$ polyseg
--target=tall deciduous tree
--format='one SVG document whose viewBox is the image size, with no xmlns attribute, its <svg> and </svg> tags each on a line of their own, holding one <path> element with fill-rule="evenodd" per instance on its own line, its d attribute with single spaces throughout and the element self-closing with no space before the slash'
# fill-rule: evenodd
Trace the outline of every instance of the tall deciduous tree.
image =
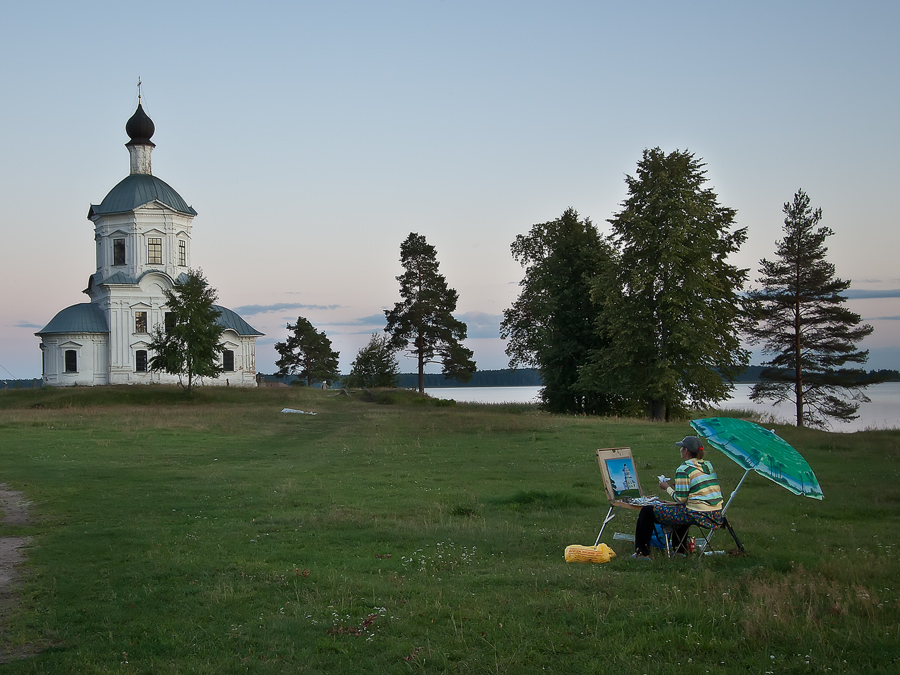
<svg viewBox="0 0 900 675">
<path fill-rule="evenodd" d="M 181 386 L 191 393 L 197 377 L 215 377 L 222 372 L 220 339 L 223 329 L 217 322 L 220 313 L 214 306 L 218 293 L 209 286 L 201 270 L 187 272 L 185 277 L 176 281 L 173 288 L 164 290 L 166 314 L 165 325 L 156 325 L 152 331 L 149 349 L 153 354 L 149 363 L 150 369 L 178 375 Z"/>
<path fill-rule="evenodd" d="M 344 384 L 348 387 L 396 387 L 399 374 L 399 366 L 396 356 L 396 350 L 391 344 L 389 336 L 377 333 L 372 335 L 368 344 L 359 350 L 356 358 L 351 365 L 351 371 L 344 380 Z"/>
<path fill-rule="evenodd" d="M 458 293 L 448 286 L 446 280 L 440 273 L 435 248 L 427 243 L 424 236 L 412 232 L 401 245 L 400 260 L 405 272 L 396 278 L 400 283 L 401 302 L 396 303 L 393 309 L 385 311 L 387 322 L 385 332 L 391 335 L 391 344 L 397 349 L 403 349 L 417 359 L 418 391 L 424 394 L 424 369 L 426 364 L 440 362 L 445 377 L 467 382 L 476 369 L 472 351 L 461 344 L 467 335 L 467 325 L 452 315 L 457 305 Z"/>
<path fill-rule="evenodd" d="M 635 176 L 626 176 L 628 195 L 621 211 L 610 220 L 619 254 L 614 283 L 595 288 L 595 299 L 604 306 L 598 326 L 610 345 L 596 353 L 582 373 L 581 385 L 621 394 L 629 400 L 643 402 L 651 420 L 668 420 L 671 413 L 684 410 L 688 404 L 703 405 L 726 399 L 733 378 L 748 364 L 748 352 L 742 348 L 739 337 L 745 313 L 740 293 L 748 272 L 726 262 L 746 239 L 746 228 L 732 230 L 736 211 L 719 205 L 716 194 L 706 184 L 705 164 L 685 150 L 667 154 L 656 148 L 644 151 Z"/>
<path fill-rule="evenodd" d="M 590 291 L 593 279 L 613 266 L 614 255 L 611 245 L 603 239 L 589 219 L 582 220 L 574 209 L 568 208 L 557 220 L 533 225 L 528 235 L 518 235 L 511 245 L 512 256 L 525 268 L 519 296 L 509 309 L 504 310 L 500 331 L 501 337 L 508 340 L 506 348 L 510 367 L 537 367 L 543 383 L 541 394 L 543 407 L 551 412 L 566 413 L 605 413 L 611 410 L 610 397 L 578 388 L 579 368 L 585 365 L 591 352 L 600 349 L 607 341 L 596 331 L 594 323 L 600 308 L 592 302 Z"/>
<path fill-rule="evenodd" d="M 340 375 L 338 366 L 339 352 L 333 350 L 331 341 L 324 332 L 317 331 L 307 319 L 299 316 L 295 324 L 286 324 L 289 334 L 285 341 L 275 343 L 275 348 L 279 355 L 276 365 L 279 375 L 293 374 L 311 386 L 316 381 L 325 381 L 338 379 Z"/>
<path fill-rule="evenodd" d="M 862 370 L 842 368 L 847 363 L 865 364 L 869 351 L 857 349 L 857 343 L 872 333 L 873 326 L 861 323 L 861 317 L 844 306 L 850 281 L 836 278 L 834 265 L 826 261 L 825 239 L 833 234 L 830 228 L 819 225 L 823 211 L 811 208 L 809 196 L 799 189 L 791 202 L 784 204 L 784 238 L 776 243 L 776 259 L 771 261 L 764 259 L 760 261 L 761 287 L 748 295 L 755 304 L 755 322 L 749 330 L 752 344 L 763 343 L 763 353 L 773 355 L 751 393 L 752 400 L 792 401 L 796 408 L 796 426 L 825 427 L 829 418 L 845 421 L 856 419 L 860 403 L 869 401 L 863 393 L 865 386 L 858 383 Z"/>
</svg>

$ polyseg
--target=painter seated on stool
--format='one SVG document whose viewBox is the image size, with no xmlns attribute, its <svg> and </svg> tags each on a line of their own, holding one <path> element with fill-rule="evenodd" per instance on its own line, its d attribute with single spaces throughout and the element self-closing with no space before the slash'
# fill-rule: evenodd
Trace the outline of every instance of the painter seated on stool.
<svg viewBox="0 0 900 675">
<path fill-rule="evenodd" d="M 635 534 L 635 557 L 645 557 L 650 555 L 650 542 L 655 523 L 671 526 L 676 553 L 686 553 L 687 535 L 690 525 L 697 525 L 704 528 L 711 529 L 721 526 L 724 518 L 722 514 L 723 500 L 717 476 L 711 464 L 703 459 L 705 454 L 699 437 L 689 436 L 677 442 L 683 462 L 675 472 L 674 487 L 664 480 L 659 483 L 660 488 L 665 490 L 676 503 L 644 506 L 639 513 Z"/>
</svg>

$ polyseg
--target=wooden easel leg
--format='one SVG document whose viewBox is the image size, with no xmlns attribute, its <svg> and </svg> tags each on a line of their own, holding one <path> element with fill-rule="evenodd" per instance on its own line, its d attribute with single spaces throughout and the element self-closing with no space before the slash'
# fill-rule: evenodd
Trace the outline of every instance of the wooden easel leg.
<svg viewBox="0 0 900 675">
<path fill-rule="evenodd" d="M 597 538 L 594 545 L 596 547 L 599 543 L 606 525 L 615 517 L 617 509 L 615 506 L 611 506 L 604 520 Z"/>
</svg>

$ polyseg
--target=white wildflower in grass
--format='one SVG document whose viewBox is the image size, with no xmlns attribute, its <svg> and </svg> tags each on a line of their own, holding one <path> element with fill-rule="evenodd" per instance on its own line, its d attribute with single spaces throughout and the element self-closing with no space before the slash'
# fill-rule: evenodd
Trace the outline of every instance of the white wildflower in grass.
<svg viewBox="0 0 900 675">
<path fill-rule="evenodd" d="M 472 562 L 476 553 L 476 546 L 469 547 L 459 546 L 452 542 L 439 542 L 434 545 L 434 550 L 426 554 L 423 549 L 419 549 L 409 556 L 401 556 L 401 563 L 408 572 L 424 572 L 436 576 L 436 572 L 453 572 Z M 425 547 L 430 549 L 431 545 Z"/>
</svg>

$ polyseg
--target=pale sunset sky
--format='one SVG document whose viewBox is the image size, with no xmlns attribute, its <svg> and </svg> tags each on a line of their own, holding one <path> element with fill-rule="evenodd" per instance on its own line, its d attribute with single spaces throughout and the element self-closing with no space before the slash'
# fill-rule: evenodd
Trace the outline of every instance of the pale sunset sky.
<svg viewBox="0 0 900 675">
<path fill-rule="evenodd" d="M 156 125 L 153 171 L 199 212 L 193 223 L 192 259 L 218 291 L 220 301 L 265 334 L 257 346 L 257 370 L 274 372 L 274 342 L 286 338 L 285 324 L 303 315 L 332 339 L 345 373 L 360 347 L 385 326 L 383 311 L 398 301 L 399 245 L 413 231 L 437 248 L 442 274 L 459 293 L 458 316 L 466 322 L 479 369 L 507 367 L 498 330 L 502 312 L 516 299 L 522 271 L 508 251 L 515 237 L 573 207 L 604 231 L 626 196 L 625 181 L 646 148 L 689 150 L 706 162 L 710 186 L 748 229 L 748 241 L 732 262 L 758 276 L 759 259 L 772 256 L 782 233 L 782 206 L 802 187 L 835 233 L 827 243 L 839 277 L 852 280 L 849 306 L 874 326 L 868 368 L 900 368 L 900 217 L 895 203 L 900 152 L 900 4 L 894 1 L 662 2 L 431 0 L 332 2 L 49 2 L 5 4 L 0 25 L 0 194 L 3 234 L 0 309 L 0 379 L 41 377 L 38 331 L 63 308 L 89 300 L 82 292 L 96 267 L 92 224 L 85 216 L 130 170 L 124 125 L 137 106 L 137 80 L 141 77 L 144 109 Z"/>
</svg>

